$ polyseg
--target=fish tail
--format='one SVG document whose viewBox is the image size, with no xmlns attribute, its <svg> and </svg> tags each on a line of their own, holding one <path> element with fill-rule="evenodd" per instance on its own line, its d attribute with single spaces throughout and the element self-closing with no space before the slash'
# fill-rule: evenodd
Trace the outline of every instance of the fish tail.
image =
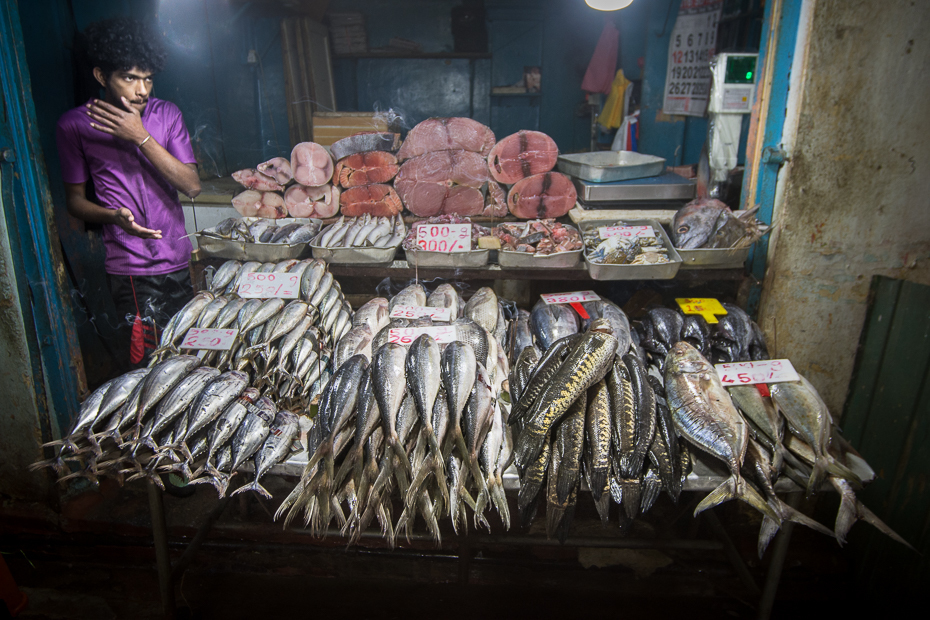
<svg viewBox="0 0 930 620">
<path fill-rule="evenodd" d="M 764 516 L 760 529 L 757 544 L 757 549 L 759 557 L 761 560 L 769 544 L 780 528 L 780 523 L 767 516 Z"/>
<path fill-rule="evenodd" d="M 44 443 L 40 445 L 40 448 L 48 448 L 62 446 L 66 443 L 64 439 L 60 439 L 56 440 L 50 442 Z"/>
<path fill-rule="evenodd" d="M 551 539 L 557 532 L 564 516 L 565 512 L 563 509 L 550 503 L 546 508 L 546 531 L 547 539 Z"/>
<path fill-rule="evenodd" d="M 829 529 L 818 522 L 797 510 L 776 497 L 770 498 L 770 504 L 775 511 L 781 517 L 782 521 L 789 521 L 803 525 L 828 536 L 834 536 L 834 532 Z"/>
<path fill-rule="evenodd" d="M 604 490 L 607 486 L 608 471 L 606 468 L 602 469 L 599 468 L 592 471 L 588 483 L 596 503 L 600 500 Z"/>
<path fill-rule="evenodd" d="M 814 465 L 806 489 L 806 495 L 809 499 L 821 486 L 825 478 L 827 471 L 827 462 L 825 458 L 821 457 L 816 457 Z"/>
<path fill-rule="evenodd" d="M 226 474 L 219 471 L 217 476 L 211 479 L 211 481 L 218 494 L 218 498 L 222 499 L 226 495 L 230 481 L 234 475 L 234 473 Z"/>
<path fill-rule="evenodd" d="M 861 489 L 863 485 L 863 482 L 857 474 L 828 454 L 827 459 L 826 471 L 831 475 L 844 479 L 851 484 L 854 488 Z"/>
<path fill-rule="evenodd" d="M 694 516 L 707 509 L 716 506 L 732 499 L 739 499 L 745 502 L 763 514 L 780 523 L 781 518 L 765 501 L 759 493 L 742 478 L 731 476 L 704 498 L 695 509 Z"/>
<path fill-rule="evenodd" d="M 298 483 L 290 493 L 283 501 L 275 513 L 273 519 L 276 521 L 282 517 L 287 509 L 294 505 L 295 501 L 299 496 L 304 486 L 303 480 Z M 287 514 L 284 525 L 286 527 L 291 522 L 293 509 Z"/>
<path fill-rule="evenodd" d="M 492 493 L 492 499 L 504 526 L 507 531 L 510 527 L 510 513 L 508 504 L 502 481 L 499 476 L 496 478 Z"/>
<path fill-rule="evenodd" d="M 915 548 L 888 526 L 863 504 L 857 500 L 856 503 L 858 518 L 874 526 L 880 531 L 896 541 L 904 545 L 913 551 L 919 553 Z"/>
<path fill-rule="evenodd" d="M 641 507 L 643 486 L 642 481 L 638 478 L 633 478 L 629 479 L 619 479 L 619 484 L 621 491 L 621 504 L 627 517 L 632 520 L 638 515 Z"/>
<path fill-rule="evenodd" d="M 595 500 L 595 507 L 599 515 L 603 525 L 605 528 L 609 521 L 610 493 L 601 493 L 601 497 Z"/>
<path fill-rule="evenodd" d="M 338 497 L 332 496 L 330 501 L 332 514 L 335 518 L 340 529 L 345 526 L 347 520 Z"/>
<path fill-rule="evenodd" d="M 61 473 L 64 468 L 64 462 L 59 456 L 51 459 L 43 460 L 30 464 L 27 468 L 28 471 L 36 471 L 43 468 L 48 467 L 54 468 L 56 472 Z"/>
</svg>

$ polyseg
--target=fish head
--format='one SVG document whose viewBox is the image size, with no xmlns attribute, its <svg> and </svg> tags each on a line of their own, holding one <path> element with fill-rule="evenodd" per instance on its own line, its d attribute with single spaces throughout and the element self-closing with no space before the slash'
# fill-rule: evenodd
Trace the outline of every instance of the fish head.
<svg viewBox="0 0 930 620">
<path fill-rule="evenodd" d="M 714 368 L 700 352 L 691 345 L 683 341 L 679 341 L 673 345 L 666 358 L 665 362 L 666 374 L 693 374 L 707 372 L 715 372 Z"/>
<path fill-rule="evenodd" d="M 708 198 L 700 198 L 687 204 L 674 215 L 671 233 L 672 239 L 676 248 L 685 249 L 693 249 L 703 247 L 711 238 L 719 228 L 718 219 L 723 211 L 729 211 L 728 207 L 719 200 Z"/>
</svg>

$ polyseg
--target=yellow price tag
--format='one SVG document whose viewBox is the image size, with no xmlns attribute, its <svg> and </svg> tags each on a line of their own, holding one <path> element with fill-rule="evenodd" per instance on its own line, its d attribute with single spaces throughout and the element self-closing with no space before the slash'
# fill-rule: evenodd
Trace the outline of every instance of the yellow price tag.
<svg viewBox="0 0 930 620">
<path fill-rule="evenodd" d="M 685 314 L 699 314 L 710 324 L 719 323 L 715 315 L 726 315 L 727 312 L 716 298 L 676 298 L 676 301 Z"/>
</svg>

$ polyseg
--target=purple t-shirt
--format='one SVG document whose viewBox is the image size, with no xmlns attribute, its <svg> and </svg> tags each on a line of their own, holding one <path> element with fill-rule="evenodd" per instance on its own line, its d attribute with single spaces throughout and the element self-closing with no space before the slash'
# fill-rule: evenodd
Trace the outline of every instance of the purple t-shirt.
<svg viewBox="0 0 930 620">
<path fill-rule="evenodd" d="M 56 134 L 63 181 L 72 184 L 91 182 L 97 197 L 97 204 L 112 209 L 126 206 L 133 214 L 136 222 L 146 228 L 162 231 L 162 239 L 144 239 L 131 235 L 116 225 L 103 225 L 103 238 L 106 250 L 105 271 L 110 274 L 142 276 L 168 273 L 187 268 L 192 247 L 185 230 L 183 211 L 176 190 L 133 143 L 115 137 L 93 128 L 85 105 L 66 112 L 58 122 Z M 141 118 L 145 128 L 157 142 L 182 163 L 196 163 L 189 137 L 181 112 L 173 103 L 150 97 Z"/>
</svg>

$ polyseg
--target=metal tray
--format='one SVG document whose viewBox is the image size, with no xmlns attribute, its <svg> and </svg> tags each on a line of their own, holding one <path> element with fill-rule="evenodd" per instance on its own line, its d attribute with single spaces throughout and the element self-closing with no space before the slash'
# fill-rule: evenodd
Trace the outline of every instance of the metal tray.
<svg viewBox="0 0 930 620">
<path fill-rule="evenodd" d="M 557 167 L 560 172 L 582 179 L 595 182 L 610 182 L 657 176 L 664 171 L 666 159 L 631 151 L 602 151 L 567 155 L 559 155 L 557 162 Z"/>
<path fill-rule="evenodd" d="M 625 223 L 629 225 L 651 225 L 668 251 L 670 262 L 661 264 L 649 265 L 618 265 L 593 263 L 588 260 L 587 249 L 583 252 L 591 279 L 599 280 L 630 280 L 673 279 L 682 265 L 682 260 L 662 226 L 656 220 L 644 219 L 625 219 Z M 602 220 L 586 220 L 579 225 L 582 233 L 592 228 L 614 224 L 617 219 L 604 219 Z"/>
<path fill-rule="evenodd" d="M 541 256 L 534 254 L 500 249 L 497 253 L 497 262 L 501 267 L 514 268 L 574 268 L 579 264 L 583 250 L 562 252 Z M 529 225 L 528 221 L 524 228 L 524 234 Z M 565 227 L 575 229 L 572 225 Z"/>
<path fill-rule="evenodd" d="M 489 249 L 481 249 L 468 252 L 455 252 L 451 253 L 441 252 L 433 252 L 418 250 L 405 250 L 409 266 L 414 267 L 420 266 L 427 267 L 479 268 L 487 265 L 490 253 Z"/>
<path fill-rule="evenodd" d="M 238 240 L 219 239 L 208 235 L 203 235 L 199 230 L 196 234 L 199 248 L 203 256 L 223 258 L 245 261 L 278 262 L 284 260 L 299 258 L 304 258 L 310 255 L 309 243 L 290 244 L 250 243 Z M 322 225 L 322 220 L 307 218 L 280 218 L 279 225 L 295 222 L 307 223 L 316 222 Z M 251 218 L 245 217 L 241 218 L 249 224 L 261 218 Z"/>
<path fill-rule="evenodd" d="M 593 182 L 573 177 L 579 201 L 590 208 L 601 206 L 597 203 L 645 203 L 690 201 L 694 198 L 696 185 L 694 181 L 666 170 L 658 176 L 610 182 Z"/>
<path fill-rule="evenodd" d="M 318 246 L 311 244 L 312 256 L 330 263 L 347 264 L 387 264 L 392 262 L 399 244 L 384 248 L 368 247 L 333 248 Z"/>
<path fill-rule="evenodd" d="M 683 249 L 675 249 L 683 260 L 681 269 L 720 269 L 741 268 L 747 260 L 751 247 L 732 249 L 727 248 L 719 249 L 707 249 L 703 248 L 687 250 Z"/>
</svg>

